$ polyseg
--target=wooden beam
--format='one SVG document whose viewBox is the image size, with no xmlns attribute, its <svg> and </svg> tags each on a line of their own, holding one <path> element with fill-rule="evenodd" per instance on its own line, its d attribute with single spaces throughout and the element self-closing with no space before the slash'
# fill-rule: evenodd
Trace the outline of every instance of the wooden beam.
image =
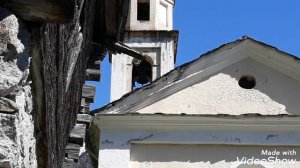
<svg viewBox="0 0 300 168">
<path fill-rule="evenodd" d="M 90 112 L 90 103 L 88 102 L 86 102 L 85 98 L 82 98 L 81 102 L 80 113 L 87 114 L 91 113 Z"/>
<path fill-rule="evenodd" d="M 124 44 L 120 42 L 115 42 L 109 39 L 103 39 L 101 42 L 101 44 L 105 46 L 111 53 L 123 53 L 135 58 L 139 60 L 143 60 L 147 61 L 147 55 L 135 50 Z"/>
<path fill-rule="evenodd" d="M 93 59 L 91 56 L 87 66 L 86 75 L 86 80 L 95 81 L 99 81 L 100 79 L 101 72 L 100 71 L 100 67 L 101 61 L 99 60 L 93 60 Z"/>
<path fill-rule="evenodd" d="M 75 163 L 73 159 L 64 159 L 67 160 L 73 160 L 71 161 L 66 162 L 66 160 L 63 164 L 63 168 L 74 168 L 75 167 Z"/>
<path fill-rule="evenodd" d="M 76 124 L 72 130 L 70 134 L 69 141 L 71 143 L 77 144 L 79 145 L 83 145 L 85 139 L 86 131 L 86 125 L 84 124 Z"/>
<path fill-rule="evenodd" d="M 87 114 L 77 114 L 77 123 L 82 124 L 88 125 L 86 126 L 89 127 L 91 120 L 91 115 Z"/>
<path fill-rule="evenodd" d="M 100 71 L 100 65 L 98 70 L 96 69 L 87 69 L 86 72 L 86 80 L 89 81 L 100 81 L 101 72 Z"/>
<path fill-rule="evenodd" d="M 80 145 L 72 143 L 68 143 L 65 150 L 66 156 L 68 159 L 72 159 L 76 161 L 75 162 L 79 160 L 80 147 L 81 147 Z"/>
<path fill-rule="evenodd" d="M 71 22 L 74 16 L 75 4 L 75 0 L 62 0 L 64 1 L 58 0 L 0 0 L 0 6 L 10 9 L 11 11 L 20 17 L 24 20 L 28 21 L 41 22 L 63 23 Z"/>
<path fill-rule="evenodd" d="M 92 46 L 92 52 L 89 58 L 89 59 L 86 72 L 86 80 L 93 81 L 100 81 L 100 74 L 101 76 L 100 67 L 101 61 L 102 61 L 106 54 L 106 48 L 102 45 L 98 45 L 100 44 L 93 43 Z"/>
<path fill-rule="evenodd" d="M 83 85 L 82 90 L 82 97 L 85 98 L 85 102 L 92 103 L 94 102 L 95 92 L 96 94 L 96 88 L 95 86 L 87 85 Z"/>
<path fill-rule="evenodd" d="M 99 60 L 95 60 L 88 62 L 87 68 L 90 69 L 100 70 L 100 65 L 101 61 Z"/>
</svg>

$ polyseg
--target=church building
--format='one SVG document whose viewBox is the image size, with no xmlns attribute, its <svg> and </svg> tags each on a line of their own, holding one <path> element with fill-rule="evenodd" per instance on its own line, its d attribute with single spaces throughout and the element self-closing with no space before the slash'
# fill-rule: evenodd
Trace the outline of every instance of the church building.
<svg viewBox="0 0 300 168">
<path fill-rule="evenodd" d="M 145 58 L 142 61 L 124 54 L 112 54 L 110 58 L 112 66 L 111 77 L 111 103 L 99 109 L 94 110 L 88 138 L 89 149 L 94 159 L 98 161 L 98 168 L 266 168 L 293 168 L 300 167 L 300 59 L 274 47 L 246 36 L 232 42 L 222 45 L 190 62 L 175 68 L 176 54 L 178 38 L 178 31 L 173 30 L 173 8 L 176 0 L 132 0 L 124 40 L 125 45 L 144 54 Z"/>
</svg>

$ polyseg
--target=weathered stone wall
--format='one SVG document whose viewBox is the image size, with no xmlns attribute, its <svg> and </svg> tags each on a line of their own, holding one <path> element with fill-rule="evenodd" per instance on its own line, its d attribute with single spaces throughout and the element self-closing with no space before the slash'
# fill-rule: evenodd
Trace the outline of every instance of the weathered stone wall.
<svg viewBox="0 0 300 168">
<path fill-rule="evenodd" d="M 86 75 L 87 64 L 90 54 L 92 43 L 94 15 L 95 9 L 95 0 L 83 1 L 85 0 L 76 0 L 75 13 L 74 20 L 67 24 L 41 23 L 27 22 L 23 24 L 15 15 L 6 9 L 0 8 L 0 101 L 0 167 L 44 167 L 55 168 L 62 167 L 65 157 L 65 149 L 71 130 L 74 126 L 76 121 L 76 116 L 80 109 L 82 93 L 82 88 Z"/>
<path fill-rule="evenodd" d="M 85 102 L 82 110 L 81 108 L 82 89 L 85 79 L 99 80 L 100 72 L 96 69 L 101 65 L 99 56 L 90 57 L 92 48 L 92 39 L 99 43 L 99 38 L 106 36 L 118 41 L 124 29 L 128 10 L 129 0 L 115 0 L 111 2 L 91 0 L 77 0 L 68 2 L 48 1 L 41 1 L 42 3 L 33 0 L 32 3 L 26 4 L 27 8 L 18 7 L 25 2 L 0 2 L 1 7 L 5 6 L 23 18 L 28 32 L 22 30 L 20 22 L 12 13 L 8 13 L 7 18 L 13 16 L 13 22 L 0 24 L 0 78 L 0 124 L 1 128 L 0 133 L 0 167 L 31 167 L 60 168 L 69 160 L 65 153 L 70 133 L 75 124 L 77 113 L 81 111 L 89 111 L 87 107 L 90 102 Z M 80 151 L 75 159 L 71 160 L 73 167 L 92 167 L 88 152 Z M 41 10 L 40 5 L 50 7 L 50 13 L 44 12 L 48 16 L 39 20 L 41 13 L 31 10 Z M 71 14 L 67 12 L 58 13 L 54 11 L 57 5 L 60 9 L 72 11 L 72 20 L 66 23 L 65 15 Z M 96 43 L 94 50 L 103 52 L 107 49 Z M 74 7 L 74 11 L 63 7 L 65 3 L 70 8 Z M 93 37 L 94 29 L 100 32 Z M 53 21 L 50 23 L 43 23 L 38 21 Z M 87 73 L 87 65 L 89 58 L 89 68 Z M 6 14 L 0 11 L 0 16 Z M 27 14 L 21 12 L 30 10 Z M 94 26 L 95 16 L 96 21 Z"/>
<path fill-rule="evenodd" d="M 31 44 L 29 34 L 24 25 L 17 17 L 8 10 L 0 7 L 0 129 L 0 167 L 27 167 L 29 168 L 37 166 L 35 148 L 34 127 L 32 113 L 32 97 L 30 84 L 31 80 L 29 76 L 29 66 L 30 58 L 29 49 Z"/>
</svg>

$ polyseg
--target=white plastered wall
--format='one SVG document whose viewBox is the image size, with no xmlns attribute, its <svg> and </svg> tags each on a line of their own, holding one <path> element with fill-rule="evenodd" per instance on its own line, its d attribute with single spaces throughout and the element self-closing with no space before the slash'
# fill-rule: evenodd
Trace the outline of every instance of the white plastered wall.
<svg viewBox="0 0 300 168">
<path fill-rule="evenodd" d="M 146 167 L 151 168 L 178 168 L 182 167 L 187 168 L 294 168 L 300 165 L 299 158 L 296 153 L 300 153 L 300 147 L 282 146 L 270 146 L 248 145 L 199 145 L 177 144 L 131 144 L 131 168 L 138 168 Z M 277 155 L 271 156 L 264 155 L 265 151 L 276 151 L 282 153 Z M 283 156 L 283 153 L 290 152 L 296 155 Z M 252 158 L 257 162 L 253 163 Z M 268 162 L 263 160 L 270 160 Z"/>
<path fill-rule="evenodd" d="M 237 124 L 233 121 L 227 125 L 218 124 L 213 122 L 209 125 L 201 124 L 201 120 L 187 127 L 188 121 L 184 124 L 166 122 L 156 123 L 146 122 L 142 124 L 138 122 L 133 122 L 132 126 L 128 127 L 119 122 L 114 124 L 110 123 L 112 127 L 102 127 L 99 145 L 99 167 L 104 168 L 139 168 L 144 167 L 151 168 L 176 167 L 184 166 L 188 168 L 208 167 L 213 168 L 240 168 L 237 157 L 241 159 L 244 157 L 261 159 L 278 156 L 278 159 L 296 159 L 295 163 L 290 165 L 277 163 L 269 167 L 270 163 L 266 164 L 262 168 L 294 168 L 300 166 L 300 139 L 299 126 L 272 124 L 264 127 L 265 122 L 249 124 Z M 282 153 L 279 155 L 261 155 L 262 150 L 272 151 L 276 150 Z M 296 154 L 288 156 L 283 156 L 282 151 L 295 150 Z"/>
<path fill-rule="evenodd" d="M 157 0 L 156 3 L 157 8 L 157 12 L 155 14 L 157 19 L 156 24 L 156 29 L 161 30 L 172 30 L 173 28 L 173 5 L 174 5 L 172 1 L 168 0 Z"/>
<path fill-rule="evenodd" d="M 155 113 L 159 112 L 171 114 L 172 113 L 203 114 L 225 114 L 238 115 L 248 113 L 257 113 L 265 115 L 288 114 L 300 115 L 300 83 L 296 80 L 289 77 L 277 71 L 251 59 L 248 58 L 222 70 L 207 78 L 201 80 L 197 83 L 151 105 L 138 111 L 140 113 Z M 238 81 L 242 75 L 253 75 L 256 79 L 256 85 L 254 89 L 247 90 L 242 88 L 238 85 Z"/>
</svg>

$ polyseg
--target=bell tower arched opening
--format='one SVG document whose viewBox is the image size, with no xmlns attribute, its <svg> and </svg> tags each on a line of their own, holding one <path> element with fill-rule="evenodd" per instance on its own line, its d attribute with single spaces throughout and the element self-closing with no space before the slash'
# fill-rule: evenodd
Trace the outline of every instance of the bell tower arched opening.
<svg viewBox="0 0 300 168">
<path fill-rule="evenodd" d="M 132 90 L 133 90 L 139 87 L 150 83 L 151 81 L 152 83 L 153 75 L 153 60 L 149 57 L 147 57 L 146 60 L 141 60 L 133 59 L 132 64 Z"/>
</svg>

